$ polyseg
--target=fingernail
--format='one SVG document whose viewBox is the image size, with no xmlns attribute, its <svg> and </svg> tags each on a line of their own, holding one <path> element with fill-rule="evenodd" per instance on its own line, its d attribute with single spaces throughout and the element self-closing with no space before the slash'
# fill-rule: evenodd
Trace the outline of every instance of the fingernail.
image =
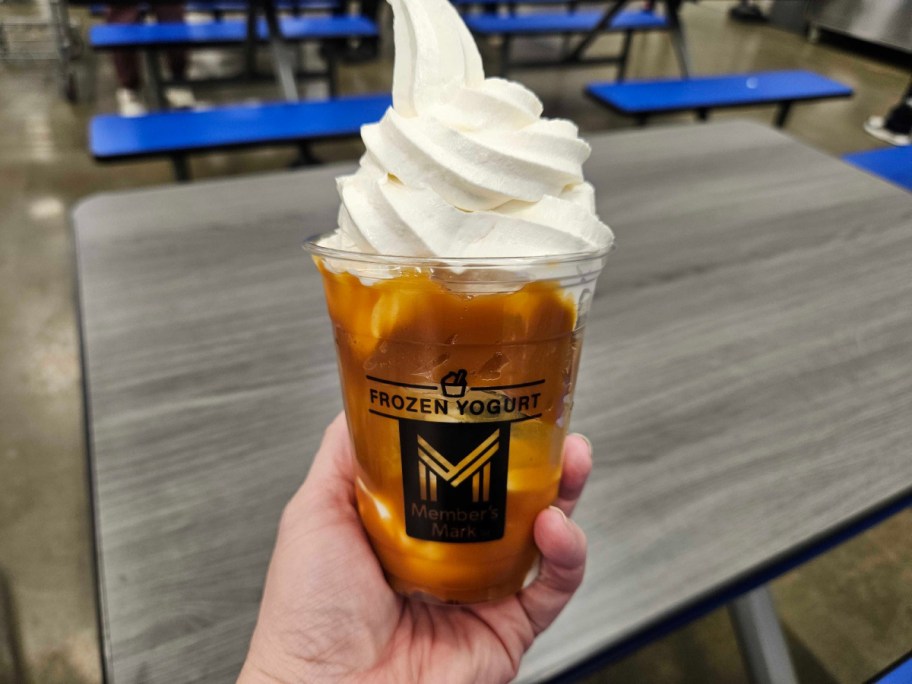
<svg viewBox="0 0 912 684">
<path fill-rule="evenodd" d="M 564 523 L 569 527 L 571 523 L 565 512 L 560 508 L 553 505 L 549 507 L 554 510 L 560 514 L 563 519 Z"/>
<path fill-rule="evenodd" d="M 572 435 L 577 437 L 583 440 L 587 445 L 589 450 L 591 454 L 593 450 L 592 443 L 588 437 L 581 433 L 572 433 Z"/>
</svg>

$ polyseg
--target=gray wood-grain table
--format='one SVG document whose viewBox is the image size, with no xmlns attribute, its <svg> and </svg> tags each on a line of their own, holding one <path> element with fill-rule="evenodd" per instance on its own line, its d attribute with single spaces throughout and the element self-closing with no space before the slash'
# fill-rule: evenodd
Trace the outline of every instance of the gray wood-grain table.
<svg viewBox="0 0 912 684">
<path fill-rule="evenodd" d="M 595 469 L 577 515 L 591 543 L 586 582 L 556 625 L 537 642 L 523 664 L 521 678 L 535 681 L 624 648 L 747 590 L 911 500 L 912 481 L 912 196 L 772 130 L 741 121 L 595 136 L 587 174 L 598 189 L 599 212 L 617 231 L 617 247 L 601 280 L 588 328 L 573 424 L 595 443 Z M 304 476 L 322 431 L 340 405 L 333 346 L 317 273 L 299 246 L 306 236 L 333 228 L 338 205 L 333 180 L 343 167 L 93 197 L 74 213 L 105 669 L 115 682 L 231 682 L 244 657 L 281 508 Z"/>
</svg>

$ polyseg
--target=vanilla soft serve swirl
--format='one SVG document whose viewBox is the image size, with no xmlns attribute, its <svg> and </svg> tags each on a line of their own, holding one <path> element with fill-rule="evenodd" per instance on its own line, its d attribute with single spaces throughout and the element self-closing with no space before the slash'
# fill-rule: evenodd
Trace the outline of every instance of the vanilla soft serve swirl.
<svg viewBox="0 0 912 684">
<path fill-rule="evenodd" d="M 497 78 L 485 79 L 480 55 L 470 33 L 449 0 L 392 0 L 396 55 L 392 106 L 380 122 L 362 127 L 362 136 L 367 149 L 355 174 L 337 179 L 341 205 L 338 230 L 321 244 L 358 252 L 411 256 L 468 257 L 515 257 L 588 252 L 609 246 L 613 239 L 612 232 L 596 215 L 593 188 L 583 180 L 582 165 L 591 152 L 588 144 L 579 138 L 576 126 L 569 121 L 541 118 L 543 104 L 523 85 Z"/>
</svg>

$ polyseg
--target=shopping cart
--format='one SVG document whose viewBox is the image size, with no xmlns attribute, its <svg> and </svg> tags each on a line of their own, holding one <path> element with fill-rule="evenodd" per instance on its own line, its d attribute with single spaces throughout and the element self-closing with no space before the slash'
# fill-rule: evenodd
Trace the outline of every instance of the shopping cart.
<svg viewBox="0 0 912 684">
<path fill-rule="evenodd" d="M 62 97 L 73 103 L 78 99 L 78 90 L 74 64 L 82 49 L 78 23 L 70 19 L 67 0 L 46 0 L 47 4 L 43 6 L 34 6 L 41 11 L 38 15 L 22 15 L 11 11 L 12 5 L 0 0 L 0 62 L 57 61 L 57 84 Z"/>
</svg>

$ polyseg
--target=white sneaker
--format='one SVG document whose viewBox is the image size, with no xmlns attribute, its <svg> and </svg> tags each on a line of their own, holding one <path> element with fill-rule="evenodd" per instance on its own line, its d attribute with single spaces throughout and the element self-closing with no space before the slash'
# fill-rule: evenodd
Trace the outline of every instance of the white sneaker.
<svg viewBox="0 0 912 684">
<path fill-rule="evenodd" d="M 912 138 L 908 135 L 897 133 L 885 127 L 885 117 L 877 116 L 871 116 L 864 122 L 864 130 L 869 134 L 881 141 L 897 146 L 908 146 L 912 142 Z"/>
<path fill-rule="evenodd" d="M 165 97 L 171 109 L 192 109 L 198 104 L 192 91 L 188 88 L 184 87 L 167 87 L 164 93 Z"/>
<path fill-rule="evenodd" d="M 119 88 L 116 93 L 116 97 L 119 113 L 123 116 L 132 117 L 141 116 L 147 113 L 147 110 L 138 91 L 126 88 Z"/>
</svg>

